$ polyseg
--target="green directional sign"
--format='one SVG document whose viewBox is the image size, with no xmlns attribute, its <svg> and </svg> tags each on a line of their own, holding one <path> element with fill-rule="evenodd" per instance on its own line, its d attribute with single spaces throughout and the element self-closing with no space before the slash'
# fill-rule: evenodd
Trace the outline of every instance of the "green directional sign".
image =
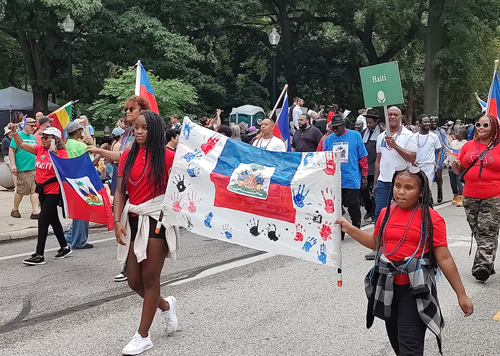
<svg viewBox="0 0 500 356">
<path fill-rule="evenodd" d="M 404 102 L 401 85 L 398 64 L 397 62 L 389 62 L 381 64 L 362 68 L 360 68 L 360 73 L 364 99 L 365 107 L 372 107 L 393 105 L 400 104 Z"/>
</svg>

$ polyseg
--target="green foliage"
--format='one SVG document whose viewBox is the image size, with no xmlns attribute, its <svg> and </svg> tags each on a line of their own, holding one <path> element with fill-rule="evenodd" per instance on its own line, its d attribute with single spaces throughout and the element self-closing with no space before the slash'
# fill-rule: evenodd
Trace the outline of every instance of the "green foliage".
<svg viewBox="0 0 500 356">
<path fill-rule="evenodd" d="M 124 116 L 123 109 L 125 101 L 134 94 L 136 71 L 132 66 L 129 70 L 120 71 L 119 77 L 106 79 L 103 90 L 99 94 L 99 98 L 88 109 L 93 124 L 99 128 L 115 123 L 119 118 Z M 196 104 L 198 97 L 193 87 L 178 80 L 162 80 L 148 71 L 148 75 L 156 98 L 160 114 L 165 118 L 175 113 L 181 117 L 190 112 L 192 107 Z"/>
</svg>

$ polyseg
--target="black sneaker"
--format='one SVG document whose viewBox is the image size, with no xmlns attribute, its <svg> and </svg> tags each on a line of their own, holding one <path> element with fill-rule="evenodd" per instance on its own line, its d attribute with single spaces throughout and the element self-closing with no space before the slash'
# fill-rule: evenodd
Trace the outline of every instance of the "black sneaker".
<svg viewBox="0 0 500 356">
<path fill-rule="evenodd" d="M 443 199 L 443 192 L 442 190 L 438 190 L 438 196 L 437 201 L 438 203 L 442 203 Z"/>
<path fill-rule="evenodd" d="M 123 271 L 118 274 L 118 275 L 114 277 L 114 281 L 117 282 L 122 282 L 127 280 L 127 276 L 126 269 L 123 270 Z"/>
<path fill-rule="evenodd" d="M 473 274 L 477 281 L 484 282 L 490 277 L 490 275 L 489 271 L 485 268 L 481 268 L 478 270 Z"/>
<path fill-rule="evenodd" d="M 94 247 L 94 245 L 89 243 L 87 243 L 81 248 L 84 249 L 90 249 Z"/>
<path fill-rule="evenodd" d="M 373 215 L 371 212 L 367 212 L 364 216 L 363 219 L 366 220 L 373 219 L 374 216 Z"/>
<path fill-rule="evenodd" d="M 30 258 L 23 260 L 23 263 L 29 265 L 41 265 L 46 264 L 46 262 L 43 256 L 39 255 L 38 256 L 35 252 L 34 254 L 32 254 Z"/>
<path fill-rule="evenodd" d="M 65 258 L 65 257 L 73 252 L 68 244 L 66 247 L 62 248 L 59 249 L 58 252 L 55 257 L 57 259 L 61 259 Z"/>
</svg>

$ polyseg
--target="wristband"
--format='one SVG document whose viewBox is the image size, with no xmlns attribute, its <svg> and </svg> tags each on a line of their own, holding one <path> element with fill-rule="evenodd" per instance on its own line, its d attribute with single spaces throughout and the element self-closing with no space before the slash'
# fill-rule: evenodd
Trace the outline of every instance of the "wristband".
<svg viewBox="0 0 500 356">
<path fill-rule="evenodd" d="M 115 223 L 120 222 L 120 220 L 116 220 L 115 222 L 114 220 L 114 224 L 117 224 Z"/>
</svg>

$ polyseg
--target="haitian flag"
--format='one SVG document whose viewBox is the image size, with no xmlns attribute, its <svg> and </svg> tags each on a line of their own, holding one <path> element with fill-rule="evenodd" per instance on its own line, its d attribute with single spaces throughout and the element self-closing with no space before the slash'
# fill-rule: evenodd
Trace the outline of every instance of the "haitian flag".
<svg viewBox="0 0 500 356">
<path fill-rule="evenodd" d="M 196 234 L 268 252 L 295 257 L 317 263 L 341 268 L 341 257 L 340 227 L 333 222 L 342 215 L 341 202 L 341 181 L 338 156 L 332 152 L 275 152 L 264 150 L 230 138 L 195 124 L 186 117 L 183 122 L 181 133 L 163 202 L 165 223 L 182 227 Z"/>
<path fill-rule="evenodd" d="M 273 135 L 283 140 L 288 153 L 291 151 L 290 137 L 288 111 L 289 111 L 288 106 L 288 95 L 289 94 L 285 93 L 285 97 L 283 102 L 282 109 L 273 130 Z"/>
<path fill-rule="evenodd" d="M 111 205 L 107 193 L 99 176 L 92 162 L 87 154 L 71 159 L 66 159 L 60 158 L 51 152 L 51 157 L 58 181 L 60 185 L 66 214 L 69 218 L 87 221 L 107 225 L 109 231 L 113 230 L 114 226 Z"/>
<path fill-rule="evenodd" d="M 137 69 L 135 91 L 135 95 L 142 96 L 146 98 L 149 102 L 151 106 L 151 110 L 159 114 L 159 112 L 155 96 L 150 82 L 145 69 L 139 60 L 137 64 Z"/>
<path fill-rule="evenodd" d="M 475 93 L 476 99 L 477 97 L 478 102 L 481 107 L 481 111 L 485 111 L 487 107 L 487 103 L 480 99 L 477 93 Z"/>
<path fill-rule="evenodd" d="M 497 67 L 495 66 L 494 74 L 489 94 L 486 113 L 491 115 L 497 118 L 500 111 L 500 81 L 497 74 Z"/>
</svg>

